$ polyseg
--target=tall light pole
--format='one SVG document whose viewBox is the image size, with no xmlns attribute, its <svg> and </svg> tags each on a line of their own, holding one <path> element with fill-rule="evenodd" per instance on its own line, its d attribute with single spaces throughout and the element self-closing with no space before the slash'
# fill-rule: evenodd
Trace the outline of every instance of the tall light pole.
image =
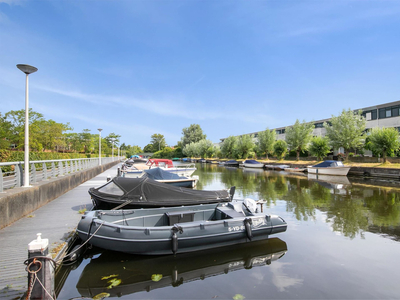
<svg viewBox="0 0 400 300">
<path fill-rule="evenodd" d="M 114 154 L 113 156 L 114 152 L 114 146 L 115 138 L 113 138 L 111 139 L 112 143 L 112 161 L 114 161 Z"/>
<path fill-rule="evenodd" d="M 101 165 L 101 133 L 102 129 L 100 128 L 98 129 L 99 133 L 99 165 Z"/>
<path fill-rule="evenodd" d="M 25 102 L 25 130 L 24 153 L 24 183 L 23 187 L 30 187 L 29 182 L 29 100 L 28 79 L 28 75 L 37 71 L 38 69 L 35 67 L 29 65 L 23 64 L 17 64 L 17 68 L 19 69 L 26 74 L 26 79 Z"/>
</svg>

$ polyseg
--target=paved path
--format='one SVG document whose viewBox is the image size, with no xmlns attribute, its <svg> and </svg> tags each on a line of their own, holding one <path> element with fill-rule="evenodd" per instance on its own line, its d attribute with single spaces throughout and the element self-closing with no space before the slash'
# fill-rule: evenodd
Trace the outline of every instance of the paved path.
<svg viewBox="0 0 400 300">
<path fill-rule="evenodd" d="M 66 241 L 65 240 L 76 227 L 81 217 L 78 211 L 84 208 L 91 209 L 92 204 L 88 189 L 105 183 L 108 175 L 115 176 L 117 172 L 117 165 L 100 174 L 33 212 L 27 217 L 22 218 L 9 226 L 0 230 L 0 299 L 9 300 L 18 299 L 27 291 L 27 274 L 24 263 L 28 256 L 28 244 L 35 239 L 37 233 L 42 233 L 42 238 L 49 238 L 49 252 Z"/>
</svg>

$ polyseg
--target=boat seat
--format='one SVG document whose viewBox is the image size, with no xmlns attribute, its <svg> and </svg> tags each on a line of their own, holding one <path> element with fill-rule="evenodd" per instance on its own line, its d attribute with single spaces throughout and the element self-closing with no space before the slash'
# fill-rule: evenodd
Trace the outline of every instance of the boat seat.
<svg viewBox="0 0 400 300">
<path fill-rule="evenodd" d="M 175 212 L 166 212 L 165 214 L 167 217 L 168 221 L 168 225 L 173 225 L 177 223 L 192 222 L 193 222 L 195 212 L 193 211 L 179 211 Z"/>
<path fill-rule="evenodd" d="M 216 209 L 222 213 L 221 219 L 232 218 L 240 218 L 245 217 L 245 214 L 242 209 L 242 204 L 240 203 L 233 204 L 229 202 L 227 206 L 220 206 Z"/>
</svg>

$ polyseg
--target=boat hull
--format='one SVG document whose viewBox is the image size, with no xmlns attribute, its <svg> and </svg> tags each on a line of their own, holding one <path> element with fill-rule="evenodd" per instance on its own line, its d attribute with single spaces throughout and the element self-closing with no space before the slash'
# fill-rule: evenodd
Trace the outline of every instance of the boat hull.
<svg viewBox="0 0 400 300">
<path fill-rule="evenodd" d="M 350 167 L 323 167 L 319 168 L 315 167 L 308 167 L 307 169 L 308 173 L 313 174 L 329 175 L 346 176 L 348 173 L 350 169 Z"/>
<path fill-rule="evenodd" d="M 190 252 L 266 239 L 270 235 L 286 231 L 287 225 L 283 219 L 277 216 L 258 214 L 254 216 L 213 221 L 206 220 L 186 222 L 165 226 L 128 226 L 102 220 L 101 214 L 122 214 L 129 222 L 129 216 L 144 214 L 149 210 L 140 210 L 112 211 L 107 212 L 101 211 L 91 211 L 84 215 L 78 225 L 77 232 L 80 238 L 84 241 L 89 240 L 90 244 L 104 249 L 132 254 L 153 255 L 161 255 Z M 214 209 L 216 205 L 205 205 L 194 208 L 191 212 L 198 210 L 206 212 Z M 188 207 L 175 207 L 172 212 L 177 213 L 187 214 Z M 161 208 L 153 211 L 159 216 L 172 211 L 167 208 Z M 249 218 L 251 225 L 248 229 Z M 249 238 L 249 229 L 252 233 Z"/>
<path fill-rule="evenodd" d="M 264 166 L 264 164 L 251 164 L 243 163 L 243 167 L 250 168 L 263 168 Z"/>
</svg>

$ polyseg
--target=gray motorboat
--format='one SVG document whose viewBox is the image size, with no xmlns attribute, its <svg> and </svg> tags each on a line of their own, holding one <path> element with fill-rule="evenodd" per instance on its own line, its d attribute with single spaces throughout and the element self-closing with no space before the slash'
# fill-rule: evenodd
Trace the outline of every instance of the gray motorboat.
<svg viewBox="0 0 400 300">
<path fill-rule="evenodd" d="M 269 235 L 286 231 L 287 224 L 281 217 L 255 212 L 257 205 L 253 200 L 246 199 L 242 201 L 234 201 L 226 203 L 144 209 L 124 210 L 97 210 L 86 212 L 78 224 L 77 231 L 80 238 L 99 248 L 133 254 L 153 255 L 172 254 L 196 251 L 266 239 Z"/>
</svg>

